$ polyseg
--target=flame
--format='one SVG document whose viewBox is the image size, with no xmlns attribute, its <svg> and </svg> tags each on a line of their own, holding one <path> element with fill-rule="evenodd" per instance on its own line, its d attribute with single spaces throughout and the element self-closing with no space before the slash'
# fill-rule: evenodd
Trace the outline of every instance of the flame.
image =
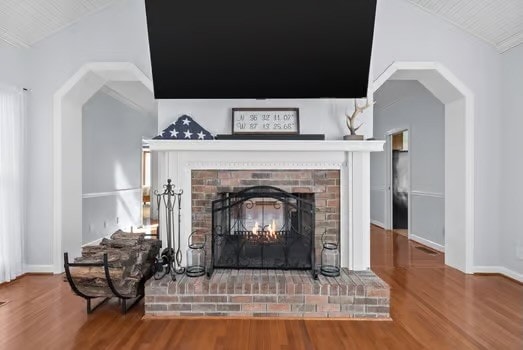
<svg viewBox="0 0 523 350">
<path fill-rule="evenodd" d="M 271 224 L 261 227 L 260 226 L 258 222 L 256 222 L 251 231 L 254 236 L 256 236 L 260 235 L 260 234 L 266 238 L 271 240 L 275 240 L 278 238 L 276 230 L 276 220 L 273 219 Z"/>
<path fill-rule="evenodd" d="M 259 226 L 258 222 L 256 222 L 252 230 L 253 235 L 257 235 L 259 230 Z"/>
<path fill-rule="evenodd" d="M 277 238 L 276 233 L 276 226 L 274 218 L 271 225 L 269 225 L 269 230 L 268 234 L 269 238 L 275 239 Z"/>
</svg>

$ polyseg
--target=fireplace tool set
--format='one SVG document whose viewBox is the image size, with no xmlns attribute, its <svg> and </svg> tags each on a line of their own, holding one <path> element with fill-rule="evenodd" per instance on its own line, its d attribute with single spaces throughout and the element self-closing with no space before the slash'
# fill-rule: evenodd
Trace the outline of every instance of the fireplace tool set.
<svg viewBox="0 0 523 350">
<path fill-rule="evenodd" d="M 176 279 L 176 275 L 185 273 L 185 269 L 182 265 L 182 256 L 180 239 L 181 235 L 181 199 L 183 194 L 183 190 L 175 190 L 175 185 L 173 185 L 171 179 L 167 179 L 167 184 L 163 186 L 164 188 L 163 192 L 154 191 L 158 212 L 158 236 L 162 226 L 161 217 L 162 207 L 165 214 L 165 222 L 164 226 L 166 230 L 167 242 L 167 247 L 161 252 L 154 265 L 154 278 L 158 280 L 169 274 L 174 282 Z M 177 235 L 175 240 L 175 206 L 177 206 Z"/>
</svg>

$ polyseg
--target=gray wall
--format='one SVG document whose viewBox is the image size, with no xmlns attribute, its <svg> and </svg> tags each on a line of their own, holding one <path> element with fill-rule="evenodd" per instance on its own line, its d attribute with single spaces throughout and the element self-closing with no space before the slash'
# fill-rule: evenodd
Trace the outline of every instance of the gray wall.
<svg viewBox="0 0 523 350">
<path fill-rule="evenodd" d="M 523 100 L 523 44 L 502 54 L 502 111 L 501 115 L 502 137 L 501 196 L 501 229 L 500 256 L 502 260 L 501 265 L 523 275 L 523 229 L 521 223 L 517 220 L 523 213 L 523 186 L 521 182 L 523 178 Z M 494 116 L 490 123 L 498 123 L 499 119 Z"/>
<path fill-rule="evenodd" d="M 102 92 L 98 92 L 83 106 L 82 127 L 82 176 L 83 194 L 82 209 L 83 215 L 82 244 L 88 243 L 112 233 L 115 229 L 135 226 L 141 223 L 141 160 L 142 138 L 149 138 L 155 135 L 157 127 L 157 118 L 132 108 Z"/>
<path fill-rule="evenodd" d="M 445 122 L 444 105 L 417 81 L 391 81 L 386 82 L 375 94 L 374 125 L 374 136 L 378 139 L 385 139 L 385 135 L 388 131 L 399 128 L 408 128 L 410 141 L 411 175 L 411 226 L 408 233 L 440 245 L 444 245 L 444 193 L 445 189 L 444 178 L 445 171 L 444 144 L 444 134 Z M 387 183 L 386 168 L 386 152 L 371 154 L 371 221 L 385 223 L 385 199 Z"/>
</svg>

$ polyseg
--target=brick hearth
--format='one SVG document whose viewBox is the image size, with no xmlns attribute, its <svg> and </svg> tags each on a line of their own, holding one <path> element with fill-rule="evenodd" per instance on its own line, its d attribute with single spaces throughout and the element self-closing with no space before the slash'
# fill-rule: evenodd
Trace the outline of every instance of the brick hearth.
<svg viewBox="0 0 523 350">
<path fill-rule="evenodd" d="M 309 271 L 255 270 L 216 270 L 210 279 L 206 277 L 192 278 L 185 276 L 178 276 L 178 280 L 173 282 L 169 276 L 161 280 L 150 279 L 146 285 L 145 296 L 145 316 L 214 316 L 245 317 L 249 316 L 295 318 L 371 318 L 389 319 L 389 286 L 371 271 L 350 271 L 344 267 L 341 275 L 336 278 L 325 277 L 320 275 L 318 280 L 313 280 Z"/>
</svg>

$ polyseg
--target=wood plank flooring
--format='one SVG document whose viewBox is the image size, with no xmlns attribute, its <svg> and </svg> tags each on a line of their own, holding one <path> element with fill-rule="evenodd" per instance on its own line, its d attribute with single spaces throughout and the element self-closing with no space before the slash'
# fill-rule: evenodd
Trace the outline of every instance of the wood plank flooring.
<svg viewBox="0 0 523 350">
<path fill-rule="evenodd" d="M 305 321 L 240 319 L 142 320 L 143 305 L 134 308 L 127 316 L 121 316 L 115 301 L 103 306 L 92 315 L 86 315 L 84 301 L 72 294 L 68 285 L 62 281 L 62 276 L 26 276 L 12 283 L 0 287 L 0 301 L 8 301 L 0 309 L 0 349 L 247 349 L 519 349 L 523 349 L 523 286 L 500 276 L 468 276 L 443 265 L 444 254 L 431 255 L 415 248 L 416 243 L 409 242 L 405 237 L 372 227 L 372 269 L 392 287 L 392 321 Z"/>
</svg>

